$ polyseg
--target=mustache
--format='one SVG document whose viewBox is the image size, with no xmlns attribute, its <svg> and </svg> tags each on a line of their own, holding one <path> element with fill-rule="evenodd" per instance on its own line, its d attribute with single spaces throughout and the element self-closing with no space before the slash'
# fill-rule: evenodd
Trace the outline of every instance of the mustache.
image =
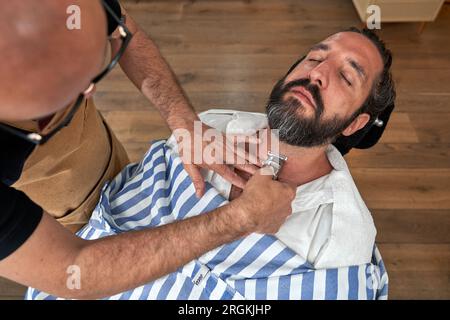
<svg viewBox="0 0 450 320">
<path fill-rule="evenodd" d="M 310 80 L 306 78 L 302 78 L 300 79 L 294 80 L 287 83 L 282 87 L 281 92 L 281 96 L 282 96 L 291 90 L 292 88 L 297 87 L 303 87 L 311 94 L 315 104 L 317 108 L 316 113 L 317 111 L 317 116 L 319 116 L 323 113 L 324 109 L 324 105 L 323 100 L 321 96 L 319 87 L 317 85 L 313 84 L 312 84 Z"/>
</svg>

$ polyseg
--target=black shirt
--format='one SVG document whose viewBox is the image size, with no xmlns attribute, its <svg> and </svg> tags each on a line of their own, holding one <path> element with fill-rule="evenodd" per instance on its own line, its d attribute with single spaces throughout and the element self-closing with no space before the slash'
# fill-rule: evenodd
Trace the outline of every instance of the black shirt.
<svg viewBox="0 0 450 320">
<path fill-rule="evenodd" d="M 20 247 L 31 235 L 37 227 L 42 217 L 43 212 L 42 208 L 31 200 L 22 192 L 10 187 L 20 178 L 24 164 L 34 149 L 35 145 L 0 129 L 0 237 L 0 260 L 4 259 Z M 118 0 L 103 0 L 115 13 L 119 17 L 121 17 L 121 10 Z M 115 19 L 105 10 L 107 14 L 108 26 L 108 35 L 115 31 L 118 25 Z"/>
</svg>

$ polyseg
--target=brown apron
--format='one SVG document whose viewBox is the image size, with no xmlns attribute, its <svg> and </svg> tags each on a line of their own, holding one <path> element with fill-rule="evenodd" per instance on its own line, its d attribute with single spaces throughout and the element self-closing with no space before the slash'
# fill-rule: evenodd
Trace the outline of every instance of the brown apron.
<svg viewBox="0 0 450 320">
<path fill-rule="evenodd" d="M 37 146 L 26 161 L 20 178 L 12 187 L 24 192 L 35 202 L 58 221 L 74 233 L 87 223 L 99 199 L 101 189 L 106 181 L 112 179 L 129 161 L 125 150 L 106 123 L 95 106 L 92 99 L 83 102 L 70 124 L 61 130 L 42 146 Z M 52 120 L 40 131 L 36 121 L 30 121 L 11 124 L 17 127 L 27 130 L 37 131 L 44 134 L 56 126 L 64 117 L 70 109 L 69 108 L 54 115 Z"/>
</svg>

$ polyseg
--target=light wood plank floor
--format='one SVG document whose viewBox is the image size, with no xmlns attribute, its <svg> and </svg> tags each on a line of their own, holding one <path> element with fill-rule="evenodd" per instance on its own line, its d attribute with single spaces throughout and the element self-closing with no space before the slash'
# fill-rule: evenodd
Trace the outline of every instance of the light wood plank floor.
<svg viewBox="0 0 450 320">
<path fill-rule="evenodd" d="M 371 150 L 353 151 L 346 157 L 362 194 L 373 213 L 378 231 L 377 240 L 390 276 L 390 299 L 450 299 L 450 16 L 450 5 L 446 4 L 436 21 L 428 24 L 422 34 L 417 35 L 418 23 L 384 24 L 381 34 L 394 54 L 394 72 L 398 95 L 396 111 L 381 142 Z M 197 110 L 201 111 L 211 108 L 231 108 L 250 111 L 263 111 L 266 99 L 275 81 L 285 73 L 292 62 L 316 42 L 335 32 L 360 23 L 350 0 L 235 0 L 204 0 L 155 0 L 151 1 L 122 1 L 128 11 L 154 39 L 173 68 Z M 98 105 L 134 160 L 140 160 L 152 139 L 168 137 L 169 130 L 154 109 L 127 80 L 120 70 L 116 69 L 101 85 L 97 94 Z M 0 298 L 19 298 L 24 288 L 5 281 L 0 281 Z"/>
</svg>

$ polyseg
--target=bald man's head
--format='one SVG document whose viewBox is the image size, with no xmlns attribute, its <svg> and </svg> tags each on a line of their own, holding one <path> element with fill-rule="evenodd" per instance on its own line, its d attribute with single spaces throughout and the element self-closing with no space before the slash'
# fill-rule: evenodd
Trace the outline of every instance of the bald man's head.
<svg viewBox="0 0 450 320">
<path fill-rule="evenodd" d="M 105 13 L 99 0 L 19 0 L 0 3 L 0 29 L 2 33 L 0 40 L 0 54 L 2 62 L 0 66 L 0 121 L 16 121 L 40 118 L 53 113 L 63 108 L 72 102 L 78 94 L 86 89 L 93 77 L 101 71 L 107 43 L 107 22 Z M 70 16 L 66 9 L 71 5 L 77 5 L 81 10 L 81 29 L 68 30 L 66 22 Z"/>
</svg>

